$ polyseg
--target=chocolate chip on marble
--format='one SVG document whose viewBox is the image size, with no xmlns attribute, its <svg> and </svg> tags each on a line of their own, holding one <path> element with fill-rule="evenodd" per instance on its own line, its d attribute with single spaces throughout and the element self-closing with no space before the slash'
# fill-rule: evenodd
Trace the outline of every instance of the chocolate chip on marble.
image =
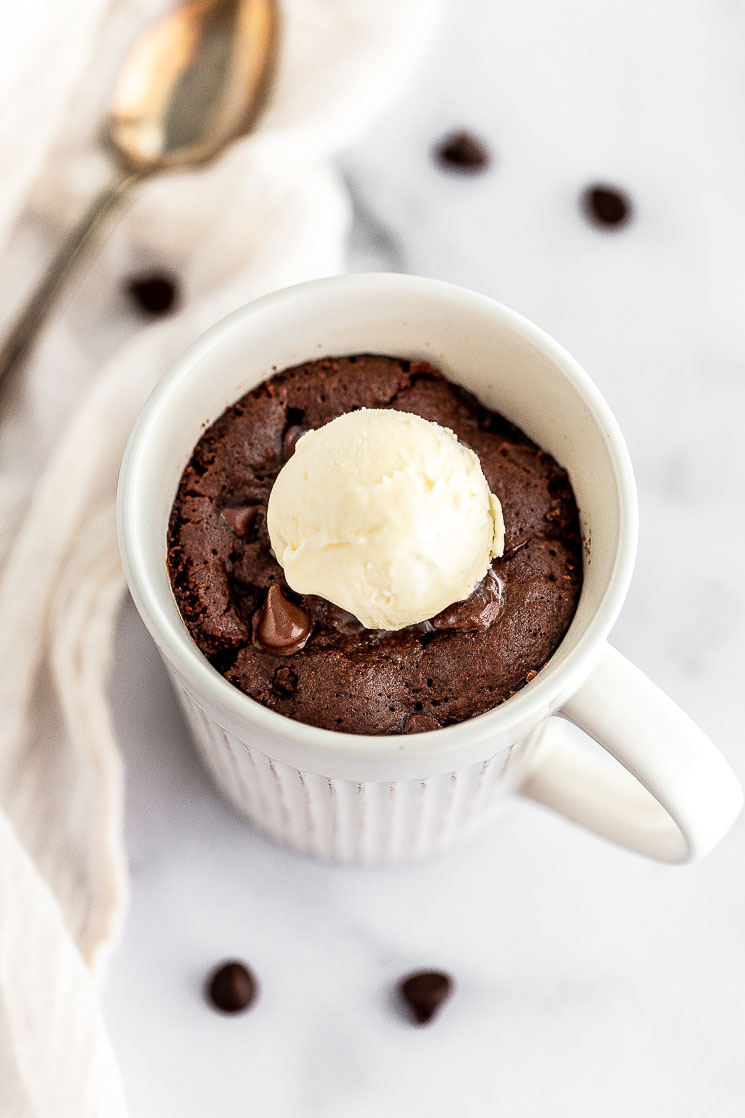
<svg viewBox="0 0 745 1118">
<path fill-rule="evenodd" d="M 630 197 L 624 192 L 610 185 L 594 184 L 584 190 L 581 197 L 581 207 L 587 218 L 594 224 L 611 227 L 618 227 L 627 223 L 631 218 L 633 209 Z"/>
<path fill-rule="evenodd" d="M 284 596 L 279 585 L 273 584 L 269 588 L 265 601 L 255 616 L 254 627 L 254 643 L 264 651 L 277 655 L 290 655 L 302 649 L 310 637 L 313 627 L 313 622 L 308 612 Z"/>
<path fill-rule="evenodd" d="M 415 713 L 408 716 L 405 722 L 403 732 L 406 734 L 413 734 L 431 731 L 439 729 L 441 725 L 437 719 L 430 715 L 422 713 Z"/>
<path fill-rule="evenodd" d="M 239 1013 L 247 1009 L 256 999 L 258 992 L 258 984 L 251 970 L 243 962 L 232 960 L 222 964 L 212 972 L 207 983 L 207 994 L 212 1006 L 225 1013 Z"/>
<path fill-rule="evenodd" d="M 454 990 L 454 983 L 452 978 L 444 972 L 434 972 L 423 971 L 413 973 L 399 983 L 398 990 L 407 1005 L 416 1024 L 425 1024 L 431 1020 Z"/>
<path fill-rule="evenodd" d="M 485 631 L 492 625 L 499 613 L 502 601 L 502 585 L 500 579 L 490 570 L 485 577 L 468 598 L 461 602 L 451 605 L 432 618 L 432 626 L 440 630 Z"/>
<path fill-rule="evenodd" d="M 436 148 L 435 154 L 439 162 L 449 168 L 470 173 L 476 173 L 484 170 L 491 164 L 491 155 L 485 144 L 471 133 L 465 130 L 450 133 Z"/>
<path fill-rule="evenodd" d="M 140 310 L 154 316 L 163 315 L 175 309 L 179 299 L 178 284 L 175 278 L 160 274 L 148 274 L 130 280 L 127 287 L 128 293 Z"/>
</svg>

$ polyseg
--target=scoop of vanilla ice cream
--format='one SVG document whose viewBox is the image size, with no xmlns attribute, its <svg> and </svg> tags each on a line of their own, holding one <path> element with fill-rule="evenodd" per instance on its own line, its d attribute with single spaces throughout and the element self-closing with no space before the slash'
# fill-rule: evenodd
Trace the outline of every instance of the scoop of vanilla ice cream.
<svg viewBox="0 0 745 1118">
<path fill-rule="evenodd" d="M 500 502 L 490 491 L 476 454 L 459 442 L 453 431 L 413 414 L 387 409 L 361 409 L 341 416 L 302 437 L 274 483 L 268 504 L 267 523 L 271 544 L 290 587 L 299 593 L 319 595 L 352 613 L 368 628 L 396 630 L 429 618 L 451 604 L 465 599 L 485 575 L 492 557 L 503 554 L 504 526 Z"/>
</svg>

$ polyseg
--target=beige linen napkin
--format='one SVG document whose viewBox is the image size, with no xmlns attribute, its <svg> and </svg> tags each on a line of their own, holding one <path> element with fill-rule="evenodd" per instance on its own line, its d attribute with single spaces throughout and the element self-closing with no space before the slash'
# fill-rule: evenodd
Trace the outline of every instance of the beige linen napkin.
<svg viewBox="0 0 745 1118">
<path fill-rule="evenodd" d="M 199 333 L 238 305 L 285 284 L 342 270 L 349 215 L 345 193 L 328 158 L 358 135 L 400 86 L 439 6 L 431 0 L 284 0 L 281 63 L 274 96 L 257 134 L 235 146 L 214 166 L 190 175 L 171 176 L 145 185 L 88 271 L 85 321 L 61 313 L 46 330 L 26 374 L 5 399 L 0 424 L 0 727 L 0 1113 L 4 1117 L 102 1118 L 125 1113 L 122 1090 L 96 1002 L 93 980 L 120 931 L 128 889 L 122 833 L 122 770 L 105 697 L 114 625 L 124 587 L 114 531 L 114 497 L 119 465 L 128 433 L 147 395 L 172 360 Z M 62 229 L 71 223 L 108 171 L 95 137 L 121 55 L 138 30 L 168 6 L 159 0 L 29 0 L 12 8 L 0 50 L 0 230 L 0 316 L 7 322 Z M 138 332 L 113 352 L 96 327 L 97 310 L 144 261 L 166 265 L 185 280 L 185 299 L 182 311 Z"/>
</svg>

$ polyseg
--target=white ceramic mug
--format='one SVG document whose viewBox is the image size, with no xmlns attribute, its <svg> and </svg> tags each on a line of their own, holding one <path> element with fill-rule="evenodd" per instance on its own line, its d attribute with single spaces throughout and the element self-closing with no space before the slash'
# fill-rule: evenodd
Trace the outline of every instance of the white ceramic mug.
<svg viewBox="0 0 745 1118">
<path fill-rule="evenodd" d="M 258 826 L 281 841 L 309 853 L 340 860 L 365 861 L 406 857 L 441 848 L 490 819 L 506 790 L 531 797 L 624 846 L 666 862 L 687 862 L 707 854 L 724 836 L 741 810 L 742 790 L 726 761 L 700 729 L 638 670 L 606 643 L 629 587 L 637 544 L 637 500 L 630 458 L 613 415 L 588 376 L 558 344 L 523 317 L 485 297 L 441 282 L 409 276 L 372 274 L 328 278 L 280 291 L 237 311 L 198 340 L 161 381 L 144 408 L 128 444 L 120 481 L 119 526 L 122 555 L 133 599 L 169 670 L 204 761 L 226 796 Z M 358 736 L 306 726 L 261 706 L 228 683 L 205 659 L 187 633 L 171 592 L 166 567 L 166 526 L 180 476 L 202 431 L 231 403 L 275 371 L 317 357 L 367 352 L 427 359 L 490 407 L 506 415 L 567 468 L 579 505 L 585 553 L 584 582 L 576 614 L 562 644 L 537 677 L 506 703 L 469 721 L 432 732 L 406 736 Z M 609 764 L 600 751 L 584 750 L 553 731 L 555 714 L 574 722 L 621 764 Z"/>
</svg>

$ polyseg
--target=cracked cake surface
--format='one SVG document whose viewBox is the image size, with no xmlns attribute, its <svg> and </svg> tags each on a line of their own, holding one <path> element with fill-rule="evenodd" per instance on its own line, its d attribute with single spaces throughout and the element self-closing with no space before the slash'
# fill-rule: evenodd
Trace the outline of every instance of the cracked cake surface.
<svg viewBox="0 0 745 1118">
<path fill-rule="evenodd" d="M 275 374 L 226 410 L 202 435 L 181 478 L 168 527 L 168 567 L 174 595 L 187 628 L 200 650 L 230 682 L 264 706 L 307 724 L 353 733 L 388 734 L 421 732 L 468 719 L 508 699 L 535 676 L 560 644 L 575 611 L 582 583 L 581 538 L 576 504 L 566 472 L 517 428 L 424 362 L 374 355 L 359 355 L 311 361 Z M 321 598 L 291 592 L 271 551 L 266 526 L 266 508 L 273 482 L 302 434 L 358 407 L 400 409 L 448 427 L 477 454 L 490 487 L 503 504 L 506 550 L 466 602 L 454 604 L 429 621 L 393 632 L 366 629 L 350 614 Z"/>
</svg>

